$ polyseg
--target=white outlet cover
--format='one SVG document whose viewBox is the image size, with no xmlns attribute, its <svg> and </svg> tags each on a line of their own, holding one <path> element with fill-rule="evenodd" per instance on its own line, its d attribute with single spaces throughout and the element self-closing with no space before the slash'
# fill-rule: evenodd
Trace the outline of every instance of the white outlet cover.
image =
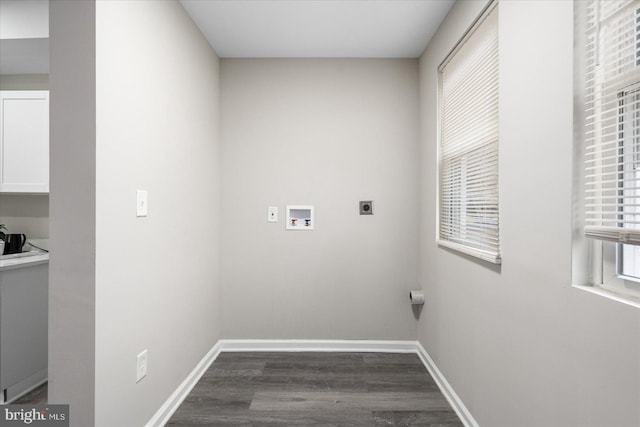
<svg viewBox="0 0 640 427">
<path fill-rule="evenodd" d="M 146 190 L 137 190 L 136 213 L 136 217 L 146 217 L 148 213 L 148 194 Z"/>
<path fill-rule="evenodd" d="M 136 383 L 142 380 L 147 374 L 147 363 L 148 351 L 146 349 L 137 355 L 137 360 L 136 379 Z"/>
<path fill-rule="evenodd" d="M 268 209 L 268 222 L 278 222 L 278 207 L 270 206 Z"/>
</svg>

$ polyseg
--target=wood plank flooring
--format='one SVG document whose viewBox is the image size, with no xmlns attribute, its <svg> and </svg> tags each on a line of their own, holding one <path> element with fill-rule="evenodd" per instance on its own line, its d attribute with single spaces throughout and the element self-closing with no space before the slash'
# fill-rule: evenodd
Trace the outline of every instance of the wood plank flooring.
<svg viewBox="0 0 640 427">
<path fill-rule="evenodd" d="M 48 389 L 48 383 L 46 382 L 33 390 L 17 399 L 11 403 L 16 404 L 29 404 L 38 405 L 47 403 Z"/>
<path fill-rule="evenodd" d="M 168 426 L 191 426 L 198 425 L 221 426 L 227 425 L 268 426 L 436 426 L 442 427 L 463 426 L 460 421 L 417 356 L 413 354 L 308 352 L 300 353 L 230 353 L 220 354 L 169 421 Z"/>
</svg>

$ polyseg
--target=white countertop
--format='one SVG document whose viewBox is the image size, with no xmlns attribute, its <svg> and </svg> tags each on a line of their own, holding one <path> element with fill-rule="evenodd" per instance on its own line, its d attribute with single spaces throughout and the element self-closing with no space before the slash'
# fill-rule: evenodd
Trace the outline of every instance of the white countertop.
<svg viewBox="0 0 640 427">
<path fill-rule="evenodd" d="M 5 255 L 0 256 L 0 271 L 2 271 L 20 268 L 32 266 L 49 262 L 49 252 L 28 246 L 28 247 L 24 248 L 29 250 L 28 252 L 24 252 L 19 254 Z"/>
</svg>

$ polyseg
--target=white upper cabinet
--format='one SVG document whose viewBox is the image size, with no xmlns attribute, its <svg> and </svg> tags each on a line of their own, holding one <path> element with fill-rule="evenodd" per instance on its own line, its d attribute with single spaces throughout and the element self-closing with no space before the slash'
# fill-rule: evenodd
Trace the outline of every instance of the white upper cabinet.
<svg viewBox="0 0 640 427">
<path fill-rule="evenodd" d="M 49 91 L 0 91 L 0 192 L 11 193 L 49 193 Z"/>
</svg>

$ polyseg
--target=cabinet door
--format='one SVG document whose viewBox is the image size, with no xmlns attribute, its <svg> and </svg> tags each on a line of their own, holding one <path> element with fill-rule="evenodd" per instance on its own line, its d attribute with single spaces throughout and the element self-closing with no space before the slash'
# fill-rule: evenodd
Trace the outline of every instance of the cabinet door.
<svg viewBox="0 0 640 427">
<path fill-rule="evenodd" d="M 9 401 L 36 383 L 46 377 L 48 353 L 48 264 L 41 264 L 8 270 L 0 271 L 0 391 L 3 395 L 0 399 L 5 398 Z"/>
<path fill-rule="evenodd" d="M 49 189 L 49 96 L 48 91 L 0 91 L 0 192 L 37 193 L 47 193 Z"/>
</svg>

